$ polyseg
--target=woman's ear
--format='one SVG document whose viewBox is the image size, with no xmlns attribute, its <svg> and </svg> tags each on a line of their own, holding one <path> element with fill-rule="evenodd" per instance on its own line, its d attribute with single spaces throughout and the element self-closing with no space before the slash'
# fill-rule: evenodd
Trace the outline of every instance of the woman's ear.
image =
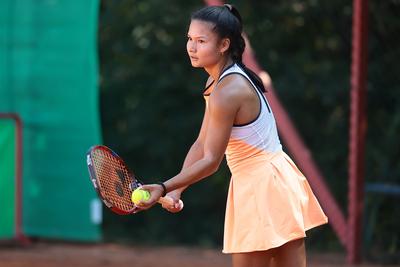
<svg viewBox="0 0 400 267">
<path fill-rule="evenodd" d="M 225 53 L 227 50 L 228 52 L 228 50 L 230 46 L 230 39 L 228 38 L 224 38 L 221 40 L 220 51 L 221 53 Z"/>
</svg>

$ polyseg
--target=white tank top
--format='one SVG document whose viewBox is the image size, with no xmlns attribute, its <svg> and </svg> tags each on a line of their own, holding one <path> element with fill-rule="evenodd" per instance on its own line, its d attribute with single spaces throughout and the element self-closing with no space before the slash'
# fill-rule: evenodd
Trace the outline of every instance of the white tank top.
<svg viewBox="0 0 400 267">
<path fill-rule="evenodd" d="M 259 97 L 260 103 L 260 111 L 258 117 L 254 120 L 244 125 L 234 125 L 231 134 L 225 154 L 226 154 L 228 165 L 231 165 L 238 161 L 253 157 L 260 153 L 261 154 L 275 152 L 282 150 L 282 146 L 280 142 L 274 116 L 266 98 L 263 93 L 262 94 L 248 76 L 239 65 L 234 64 L 223 72 L 218 81 L 219 82 L 228 75 L 233 74 L 239 74 L 246 78 L 251 84 Z"/>
</svg>

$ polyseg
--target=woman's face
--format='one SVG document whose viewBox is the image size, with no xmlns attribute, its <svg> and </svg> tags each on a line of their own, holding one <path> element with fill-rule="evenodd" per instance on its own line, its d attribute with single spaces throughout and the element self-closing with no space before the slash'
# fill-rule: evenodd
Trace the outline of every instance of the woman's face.
<svg viewBox="0 0 400 267">
<path fill-rule="evenodd" d="M 188 34 L 187 46 L 187 50 L 191 63 L 193 67 L 207 67 L 212 66 L 218 63 L 221 59 L 223 50 L 220 44 L 221 43 L 216 33 L 211 29 L 215 26 L 211 23 L 198 20 L 192 20 L 189 27 Z"/>
</svg>

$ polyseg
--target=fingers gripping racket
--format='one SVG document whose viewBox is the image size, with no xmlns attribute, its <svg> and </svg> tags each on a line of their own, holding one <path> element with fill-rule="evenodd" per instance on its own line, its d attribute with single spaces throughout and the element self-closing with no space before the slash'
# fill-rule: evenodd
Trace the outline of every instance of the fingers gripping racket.
<svg viewBox="0 0 400 267">
<path fill-rule="evenodd" d="M 121 215 L 133 214 L 140 210 L 131 200 L 131 195 L 134 190 L 144 184 L 128 169 L 128 168 L 122 159 L 113 151 L 108 147 L 99 145 L 91 147 L 87 153 L 87 164 L 89 171 L 91 181 L 98 195 L 105 205 L 114 212 Z M 165 196 L 167 197 L 160 198 L 158 203 L 173 206 L 174 202 L 171 197 Z M 180 199 L 180 205 L 183 209 L 183 203 Z"/>
</svg>

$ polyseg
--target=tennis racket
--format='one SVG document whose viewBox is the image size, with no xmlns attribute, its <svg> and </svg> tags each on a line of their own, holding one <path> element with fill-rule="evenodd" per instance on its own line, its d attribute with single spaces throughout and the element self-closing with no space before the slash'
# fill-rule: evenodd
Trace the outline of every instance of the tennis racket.
<svg viewBox="0 0 400 267">
<path fill-rule="evenodd" d="M 91 181 L 98 195 L 105 205 L 115 213 L 122 215 L 134 214 L 140 210 L 131 200 L 131 195 L 134 190 L 144 184 L 128 169 L 128 168 L 122 159 L 116 153 L 106 146 L 98 145 L 90 148 L 87 153 L 87 164 Z M 174 200 L 170 197 L 166 196 L 159 199 L 159 204 L 174 205 Z M 180 199 L 179 203 L 181 210 L 183 207 L 183 203 Z"/>
</svg>

